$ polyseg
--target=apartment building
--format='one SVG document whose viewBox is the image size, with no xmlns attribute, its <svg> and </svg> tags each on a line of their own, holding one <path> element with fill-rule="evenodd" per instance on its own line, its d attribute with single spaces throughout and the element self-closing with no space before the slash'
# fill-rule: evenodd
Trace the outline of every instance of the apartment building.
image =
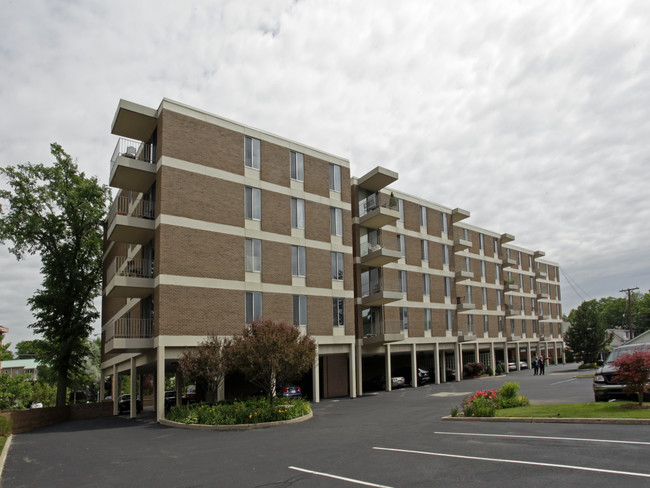
<svg viewBox="0 0 650 488">
<path fill-rule="evenodd" d="M 374 375 L 389 377 L 396 366 L 425 367 L 435 372 L 435 382 L 445 381 L 445 369 L 453 369 L 460 381 L 464 364 L 478 360 L 488 364 L 542 354 L 556 361 L 563 351 L 558 266 L 536 252 L 514 247 L 512 236 L 483 230 L 465 223 L 470 213 L 461 209 L 450 209 L 388 188 L 399 176 L 381 166 L 359 178 L 351 177 L 349 160 L 166 99 L 155 109 L 120 100 L 111 129 L 118 138 L 111 161 L 110 184 L 117 191 L 106 222 L 102 315 L 102 372 L 113 378 L 112 393 L 117 414 L 118 379 L 128 374 L 133 403 L 137 394 L 137 377 L 154 375 L 154 404 L 159 419 L 164 416 L 165 375 L 178 374 L 177 361 L 182 353 L 212 335 L 227 337 L 239 333 L 246 324 L 259 317 L 288 321 L 315 339 L 318 359 L 303 383 L 312 399 L 362 394 L 364 381 Z M 231 397 L 246 394 L 247 385 L 233 376 L 227 379 L 218 396 Z M 177 375 L 178 399 L 182 382 Z"/>
</svg>

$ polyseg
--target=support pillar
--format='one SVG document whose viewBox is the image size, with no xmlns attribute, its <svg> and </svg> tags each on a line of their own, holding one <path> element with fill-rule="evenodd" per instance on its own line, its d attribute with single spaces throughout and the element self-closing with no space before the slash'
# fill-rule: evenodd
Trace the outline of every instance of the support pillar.
<svg viewBox="0 0 650 488">
<path fill-rule="evenodd" d="M 516 349 L 515 359 L 516 363 L 516 370 L 519 371 L 521 370 L 520 361 L 521 360 L 520 353 L 520 344 L 517 342 L 515 343 Z"/>
<path fill-rule="evenodd" d="M 99 393 L 99 397 L 98 401 L 100 401 L 104 400 L 105 396 L 105 380 L 106 376 L 104 370 L 100 368 L 100 378 Z"/>
<path fill-rule="evenodd" d="M 509 369 L 508 365 L 509 361 L 508 352 L 508 346 L 507 342 L 504 342 L 504 372 L 507 376 L 509 373 Z"/>
<path fill-rule="evenodd" d="M 357 396 L 363 396 L 363 385 L 362 378 L 363 380 L 362 359 L 362 345 L 360 340 L 356 347 L 357 347 L 356 359 L 357 365 L 356 370 L 357 392 Z"/>
<path fill-rule="evenodd" d="M 558 352 L 557 343 L 555 342 L 553 343 L 554 355 L 554 364 L 557 365 L 559 364 L 558 359 Z"/>
<path fill-rule="evenodd" d="M 356 356 L 355 343 L 350 344 L 349 361 L 349 376 L 350 394 L 350 398 L 356 398 L 357 395 L 356 390 Z"/>
<path fill-rule="evenodd" d="M 434 378 L 435 384 L 440 384 L 440 378 L 441 364 L 440 357 L 439 344 L 437 341 L 434 345 L 435 351 L 435 355 L 436 361 L 435 365 Z M 443 361 L 442 365 L 443 369 L 445 367 Z"/>
<path fill-rule="evenodd" d="M 117 367 L 115 363 L 113 366 L 113 371 L 111 387 L 112 391 L 113 411 L 113 415 L 118 415 L 119 411 L 119 379 Z"/>
<path fill-rule="evenodd" d="M 528 341 L 527 344 L 527 361 L 529 369 L 532 369 L 532 350 L 530 341 Z"/>
<path fill-rule="evenodd" d="M 136 362 L 135 357 L 131 357 L 130 362 L 130 412 L 130 418 L 135 418 L 137 414 L 137 377 Z"/>
<path fill-rule="evenodd" d="M 562 363 L 565 364 L 566 364 L 566 350 L 563 346 L 562 348 Z"/>
<path fill-rule="evenodd" d="M 156 413 L 156 417 L 158 421 L 164 419 L 165 412 L 164 405 L 165 379 L 165 346 L 159 345 L 157 349 L 156 385 L 154 398 L 154 402 Z"/>
<path fill-rule="evenodd" d="M 492 376 L 496 376 L 496 363 L 495 352 L 494 343 L 490 341 L 490 365 L 492 369 Z"/>
<path fill-rule="evenodd" d="M 446 377 L 446 351 L 442 351 L 442 356 L 441 361 L 442 359 L 442 365 L 441 369 L 443 372 L 442 376 L 441 377 L 441 381 L 442 383 L 446 383 L 447 382 Z"/>
<path fill-rule="evenodd" d="M 182 403 L 183 380 L 183 377 L 181 372 L 177 369 L 176 373 L 175 374 L 175 391 L 176 403 L 175 401 L 176 406 L 180 406 Z"/>
<path fill-rule="evenodd" d="M 480 362 L 480 358 L 479 345 L 478 340 L 475 344 L 475 362 Z"/>
<path fill-rule="evenodd" d="M 315 346 L 315 359 L 314 364 L 312 370 L 312 380 L 313 386 L 312 395 L 314 403 L 320 403 L 320 385 L 319 362 L 319 348 L 317 343 Z"/>
<path fill-rule="evenodd" d="M 460 382 L 463 375 L 462 366 L 462 343 L 457 343 L 457 345 L 455 348 L 455 356 L 456 370 L 455 381 Z"/>
<path fill-rule="evenodd" d="M 411 368 L 412 378 L 411 383 L 413 388 L 417 388 L 418 384 L 418 370 L 417 361 L 416 344 L 413 342 L 411 350 Z"/>
<path fill-rule="evenodd" d="M 392 391 L 392 376 L 390 346 L 390 344 L 386 344 L 385 347 L 385 388 L 388 392 Z"/>
</svg>

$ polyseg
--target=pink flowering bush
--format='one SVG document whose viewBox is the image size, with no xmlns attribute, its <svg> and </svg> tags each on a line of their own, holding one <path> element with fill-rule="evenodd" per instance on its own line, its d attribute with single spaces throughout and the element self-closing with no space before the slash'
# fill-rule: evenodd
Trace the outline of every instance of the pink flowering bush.
<svg viewBox="0 0 650 488">
<path fill-rule="evenodd" d="M 463 412 L 465 416 L 486 417 L 493 417 L 497 408 L 497 395 L 495 390 L 484 390 L 482 391 L 477 391 L 463 400 L 462 406 Z"/>
</svg>

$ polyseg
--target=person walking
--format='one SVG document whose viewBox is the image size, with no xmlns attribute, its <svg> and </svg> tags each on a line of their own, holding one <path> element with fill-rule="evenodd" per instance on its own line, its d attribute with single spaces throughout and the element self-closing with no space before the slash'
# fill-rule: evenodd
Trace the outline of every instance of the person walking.
<svg viewBox="0 0 650 488">
<path fill-rule="evenodd" d="M 539 369 L 538 359 L 537 358 L 533 358 L 532 361 L 532 366 L 534 373 L 534 375 L 538 375 Z"/>
<path fill-rule="evenodd" d="M 544 375 L 545 373 L 545 360 L 544 356 L 541 356 L 538 362 L 539 372 L 540 375 Z"/>
</svg>

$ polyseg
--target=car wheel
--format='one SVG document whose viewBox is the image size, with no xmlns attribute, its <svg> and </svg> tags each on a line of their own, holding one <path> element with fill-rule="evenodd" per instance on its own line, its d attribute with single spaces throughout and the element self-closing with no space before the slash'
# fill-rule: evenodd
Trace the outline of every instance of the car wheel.
<svg viewBox="0 0 650 488">
<path fill-rule="evenodd" d="M 608 397 L 595 394 L 595 402 L 602 402 L 607 401 L 607 398 Z"/>
</svg>

